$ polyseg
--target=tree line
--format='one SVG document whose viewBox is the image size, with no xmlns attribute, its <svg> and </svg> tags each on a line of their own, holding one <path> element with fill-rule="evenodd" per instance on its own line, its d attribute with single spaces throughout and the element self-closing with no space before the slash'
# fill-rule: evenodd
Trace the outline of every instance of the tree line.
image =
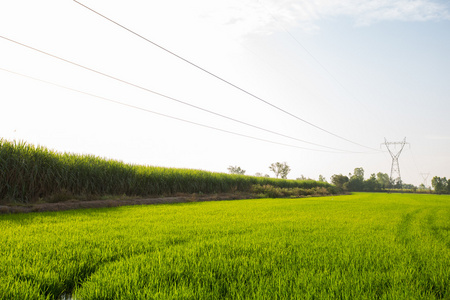
<svg viewBox="0 0 450 300">
<path fill-rule="evenodd" d="M 342 191 L 361 191 L 374 192 L 386 190 L 391 189 L 404 189 L 415 190 L 418 188 L 411 184 L 405 184 L 398 180 L 391 180 L 388 174 L 380 172 L 371 174 L 368 179 L 364 179 L 364 168 L 355 168 L 354 173 L 347 176 L 341 174 L 337 175 L 333 175 L 331 178 L 331 183 L 335 185 L 339 189 Z"/>
<path fill-rule="evenodd" d="M 392 180 L 388 174 L 380 172 L 371 174 L 368 179 L 364 179 L 364 170 L 361 166 L 360 168 L 355 168 L 353 174 L 344 175 L 340 174 L 336 174 L 331 177 L 331 183 L 337 187 L 342 192 L 373 192 L 396 189 L 401 189 L 415 191 L 419 188 L 411 184 L 406 184 L 398 180 Z M 281 163 L 277 162 L 271 164 L 268 169 L 276 175 L 274 176 L 286 179 L 291 169 L 286 162 Z M 449 193 L 450 189 L 450 181 L 445 178 L 434 177 L 432 183 L 433 187 L 437 193 Z M 227 169 L 230 173 L 244 175 L 246 171 L 237 166 L 231 166 Z M 255 176 L 262 177 L 269 177 L 269 175 L 260 173 L 256 173 Z M 319 181 L 326 182 L 325 176 L 319 175 Z M 418 190 L 425 190 L 426 188 L 422 183 Z M 306 180 L 309 178 L 302 176 L 296 180 Z"/>
<path fill-rule="evenodd" d="M 441 178 L 441 177 L 436 176 L 432 179 L 431 183 L 435 193 L 442 194 L 450 194 L 450 179 L 447 180 L 446 177 Z"/>
</svg>

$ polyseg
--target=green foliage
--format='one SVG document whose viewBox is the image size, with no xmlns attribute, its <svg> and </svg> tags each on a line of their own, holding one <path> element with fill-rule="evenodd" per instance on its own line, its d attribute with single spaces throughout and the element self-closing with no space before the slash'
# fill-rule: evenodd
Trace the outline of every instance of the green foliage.
<svg viewBox="0 0 450 300">
<path fill-rule="evenodd" d="M 378 172 L 377 175 L 377 180 L 379 185 L 381 189 L 384 189 L 391 188 L 391 182 L 388 174 L 380 172 Z"/>
<path fill-rule="evenodd" d="M 371 191 L 371 192 L 375 191 L 379 191 L 381 190 L 381 186 L 379 183 L 375 174 L 371 174 L 370 178 L 364 181 L 364 183 L 363 187 L 364 191 Z"/>
<path fill-rule="evenodd" d="M 364 189 L 364 172 L 363 168 L 354 168 L 354 173 L 350 178 L 348 182 L 344 184 L 344 188 L 349 191 L 363 191 Z"/>
<path fill-rule="evenodd" d="M 355 168 L 353 175 L 349 174 L 350 178 L 341 174 L 332 176 L 331 181 L 336 187 L 339 191 L 362 192 L 362 191 L 369 192 L 376 192 L 386 190 L 393 191 L 393 189 L 401 191 L 409 191 L 414 192 L 418 190 L 414 185 L 408 184 L 403 184 L 400 182 L 392 182 L 387 174 L 380 172 L 376 174 L 372 174 L 367 180 L 364 180 L 364 168 Z"/>
<path fill-rule="evenodd" d="M 229 166 L 228 169 L 229 173 L 231 174 L 244 175 L 246 171 L 242 169 L 238 166 Z"/>
<path fill-rule="evenodd" d="M 273 163 L 269 166 L 269 170 L 275 173 L 276 178 L 281 177 L 282 179 L 286 179 L 288 174 L 289 173 L 291 169 L 290 168 L 287 164 L 286 162 L 281 163 L 279 162 L 275 162 L 277 163 Z"/>
<path fill-rule="evenodd" d="M 347 182 L 348 184 L 349 179 L 347 176 L 340 174 L 338 175 L 333 175 L 331 178 L 331 182 L 341 191 L 345 190 L 344 186 Z"/>
<path fill-rule="evenodd" d="M 361 167 L 354 169 L 354 173 L 352 177 L 353 177 L 364 180 L 364 169 Z"/>
<path fill-rule="evenodd" d="M 321 182 L 326 182 L 326 178 L 322 175 L 319 175 L 318 181 Z"/>
<path fill-rule="evenodd" d="M 307 188 L 327 186 L 314 181 L 300 181 L 217 173 L 188 169 L 180 169 L 146 166 L 132 165 L 113 160 L 105 159 L 89 155 L 81 155 L 55 152 L 43 147 L 30 145 L 23 142 L 16 143 L 0 139 L 0 201 L 17 202 L 25 203 L 42 199 L 53 202 L 75 198 L 89 199 L 106 195 L 145 196 L 173 195 L 180 193 L 200 193 L 209 194 L 213 193 L 248 192 L 254 184 L 269 184 L 276 187 L 285 188 Z"/>
<path fill-rule="evenodd" d="M 349 191 L 363 191 L 364 189 L 364 181 L 362 178 L 354 176 L 353 175 L 345 185 L 344 183 L 344 188 Z"/>
<path fill-rule="evenodd" d="M 70 293 L 77 299 L 355 299 L 450 299 L 450 235 L 450 195 L 375 194 L 365 193 L 345 196 L 293 199 L 267 199 L 111 208 L 45 213 L 0 215 L 0 299 L 61 299 L 61 294 Z"/>
<path fill-rule="evenodd" d="M 442 177 L 434 176 L 431 182 L 435 192 L 436 193 L 440 194 L 445 193 L 450 193 L 450 180 L 447 180 L 446 177 L 440 178 Z"/>
</svg>

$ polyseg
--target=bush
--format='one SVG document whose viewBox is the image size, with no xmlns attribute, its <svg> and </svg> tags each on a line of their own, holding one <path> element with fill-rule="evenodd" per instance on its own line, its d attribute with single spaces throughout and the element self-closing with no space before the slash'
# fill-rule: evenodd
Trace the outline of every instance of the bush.
<svg viewBox="0 0 450 300">
<path fill-rule="evenodd" d="M 302 188 L 285 188 L 275 187 L 271 185 L 261 185 L 257 184 L 252 186 L 251 192 L 261 197 L 273 198 L 292 197 L 302 197 L 311 195 L 314 196 L 322 196 L 326 195 L 335 194 L 335 188 L 330 186 L 330 188 L 328 189 L 324 187 L 313 187 L 308 189 Z"/>
</svg>

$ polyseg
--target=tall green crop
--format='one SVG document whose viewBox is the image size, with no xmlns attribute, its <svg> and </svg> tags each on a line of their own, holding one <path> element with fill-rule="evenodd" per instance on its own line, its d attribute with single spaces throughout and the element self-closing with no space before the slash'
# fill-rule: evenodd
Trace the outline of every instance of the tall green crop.
<svg viewBox="0 0 450 300">
<path fill-rule="evenodd" d="M 115 195 L 142 196 L 172 195 L 178 193 L 221 193 L 237 191 L 248 192 L 254 184 L 267 185 L 283 188 L 302 188 L 323 187 L 331 189 L 330 184 L 313 181 L 302 181 L 265 178 L 217 173 L 188 169 L 179 169 L 126 164 L 118 161 L 96 157 L 91 155 L 80 155 L 68 153 L 59 153 L 40 146 L 36 146 L 20 142 L 10 142 L 0 138 L 0 200 L 27 202 L 40 198 L 54 198 L 70 196 L 92 196 Z"/>
</svg>

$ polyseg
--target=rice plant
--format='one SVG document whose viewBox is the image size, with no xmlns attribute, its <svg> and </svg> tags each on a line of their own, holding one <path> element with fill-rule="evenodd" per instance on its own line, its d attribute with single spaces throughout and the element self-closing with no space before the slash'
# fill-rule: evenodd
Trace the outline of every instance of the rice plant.
<svg viewBox="0 0 450 300">
<path fill-rule="evenodd" d="M 343 196 L 291 199 L 268 199 L 189 203 L 172 205 L 142 206 L 81 210 L 52 213 L 38 213 L 7 215 L 0 215 L 0 299 L 58 299 L 64 294 L 71 294 L 76 299 L 353 299 L 450 299 L 450 196 L 407 194 L 361 194 Z"/>
</svg>

